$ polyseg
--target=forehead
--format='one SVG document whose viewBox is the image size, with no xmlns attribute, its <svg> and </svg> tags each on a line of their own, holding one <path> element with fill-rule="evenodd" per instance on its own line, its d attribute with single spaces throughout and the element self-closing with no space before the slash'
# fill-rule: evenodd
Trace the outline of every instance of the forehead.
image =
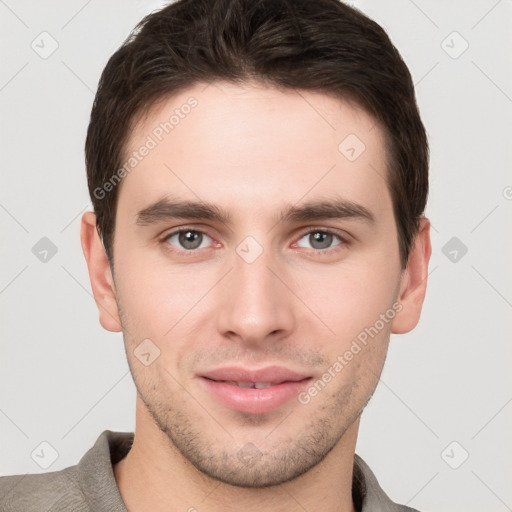
<svg viewBox="0 0 512 512">
<path fill-rule="evenodd" d="M 295 203 L 303 197 L 310 199 L 335 193 L 373 207 L 376 213 L 391 206 L 386 184 L 387 163 L 384 134 L 377 122 L 361 108 L 333 96 L 317 92 L 267 87 L 254 82 L 238 85 L 222 82 L 198 84 L 169 98 L 165 98 L 152 106 L 144 117 L 138 120 L 126 144 L 125 161 L 132 160 L 122 184 L 119 202 L 127 201 L 134 209 L 170 193 L 188 198 L 230 202 L 240 209 L 255 207 L 277 208 L 282 201 Z"/>
</svg>

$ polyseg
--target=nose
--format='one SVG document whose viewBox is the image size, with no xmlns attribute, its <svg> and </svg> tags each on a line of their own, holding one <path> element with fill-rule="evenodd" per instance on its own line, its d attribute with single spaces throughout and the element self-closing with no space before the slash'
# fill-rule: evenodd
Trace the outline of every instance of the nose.
<svg viewBox="0 0 512 512">
<path fill-rule="evenodd" d="M 295 308 L 297 300 L 286 284 L 290 280 L 286 275 L 284 265 L 279 263 L 268 251 L 264 251 L 258 258 L 250 263 L 236 253 L 233 256 L 233 268 L 226 277 L 220 291 L 220 296 L 216 297 L 218 301 L 217 327 L 221 335 L 238 341 L 246 345 L 260 345 L 272 339 L 274 342 L 290 335 L 294 328 L 296 320 Z"/>
</svg>

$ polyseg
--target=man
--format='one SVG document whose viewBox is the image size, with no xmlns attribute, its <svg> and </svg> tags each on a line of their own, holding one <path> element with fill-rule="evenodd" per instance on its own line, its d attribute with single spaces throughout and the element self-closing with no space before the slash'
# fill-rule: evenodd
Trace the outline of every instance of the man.
<svg viewBox="0 0 512 512">
<path fill-rule="evenodd" d="M 371 470 L 355 453 L 360 417 L 379 380 L 391 333 L 406 333 L 417 325 L 425 295 L 430 252 L 429 221 L 423 216 L 428 190 L 428 147 L 409 72 L 383 30 L 359 12 L 335 0 L 306 1 L 182 0 L 148 16 L 113 56 L 102 74 L 91 117 L 86 145 L 88 183 L 95 211 L 83 215 L 81 239 L 102 326 L 109 331 L 123 332 L 128 362 L 138 391 L 135 434 L 105 431 L 77 466 L 48 474 L 4 477 L 0 480 L 1 510 L 146 511 L 393 511 L 413 509 L 395 504 L 380 487 Z"/>
</svg>

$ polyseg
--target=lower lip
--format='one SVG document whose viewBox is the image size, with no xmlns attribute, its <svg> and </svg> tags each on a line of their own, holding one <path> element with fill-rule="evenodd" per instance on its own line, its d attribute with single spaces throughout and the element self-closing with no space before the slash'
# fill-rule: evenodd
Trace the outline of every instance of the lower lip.
<svg viewBox="0 0 512 512">
<path fill-rule="evenodd" d="M 253 388 L 243 388 L 224 382 L 216 381 L 202 377 L 199 379 L 203 382 L 207 389 L 219 402 L 233 410 L 240 412 L 255 414 L 261 414 L 273 411 L 298 395 L 310 382 L 312 378 L 308 378 L 295 382 L 286 382 L 268 387 L 259 389 Z"/>
</svg>

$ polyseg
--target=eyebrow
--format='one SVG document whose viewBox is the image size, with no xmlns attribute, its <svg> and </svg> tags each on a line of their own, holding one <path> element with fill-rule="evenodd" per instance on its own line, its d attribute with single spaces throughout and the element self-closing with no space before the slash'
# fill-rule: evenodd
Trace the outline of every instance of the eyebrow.
<svg viewBox="0 0 512 512">
<path fill-rule="evenodd" d="M 364 221 L 370 224 L 375 223 L 375 217 L 369 209 L 362 205 L 343 199 L 336 199 L 338 200 L 307 202 L 300 206 L 293 206 L 284 211 L 280 220 L 283 222 L 297 222 L 313 220 L 342 219 L 351 219 Z"/>
<path fill-rule="evenodd" d="M 139 211 L 136 216 L 136 224 L 144 226 L 149 225 L 163 221 L 175 219 L 191 219 L 216 221 L 224 224 L 230 222 L 230 215 L 215 205 L 202 202 L 178 200 L 171 200 L 164 198 Z"/>
<path fill-rule="evenodd" d="M 163 198 L 139 211 L 136 215 L 136 224 L 146 226 L 165 221 L 176 219 L 188 219 L 212 221 L 224 224 L 230 223 L 232 217 L 228 212 L 213 204 L 204 202 L 176 199 L 174 200 Z M 371 224 L 375 223 L 375 215 L 363 205 L 343 199 L 312 201 L 299 205 L 290 205 L 284 208 L 277 218 L 278 222 L 294 223 L 315 220 L 340 219 L 350 219 L 362 221 Z"/>
</svg>

